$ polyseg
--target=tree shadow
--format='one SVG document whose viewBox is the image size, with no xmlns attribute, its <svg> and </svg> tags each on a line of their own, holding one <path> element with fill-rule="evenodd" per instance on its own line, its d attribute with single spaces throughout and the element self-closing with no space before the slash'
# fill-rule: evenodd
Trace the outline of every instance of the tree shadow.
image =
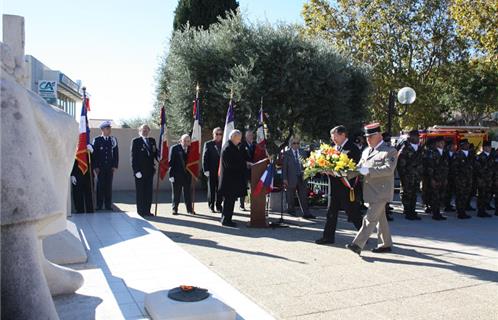
<svg viewBox="0 0 498 320">
<path fill-rule="evenodd" d="M 161 232 L 173 240 L 178 243 L 188 244 L 210 248 L 218 249 L 233 252 L 245 254 L 259 256 L 284 260 L 291 262 L 302 264 L 307 264 L 306 262 L 290 259 L 286 257 L 281 256 L 260 251 L 252 251 L 235 248 L 225 246 L 221 245 L 217 242 L 212 240 L 200 239 L 192 238 L 192 236 L 184 233 L 163 231 Z"/>
</svg>

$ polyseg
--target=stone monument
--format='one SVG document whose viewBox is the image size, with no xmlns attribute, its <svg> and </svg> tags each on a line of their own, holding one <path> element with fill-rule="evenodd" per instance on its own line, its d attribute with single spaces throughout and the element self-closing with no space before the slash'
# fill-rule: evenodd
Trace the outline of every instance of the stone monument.
<svg viewBox="0 0 498 320">
<path fill-rule="evenodd" d="M 26 71 L 24 59 L 24 18 L 17 16 L 3 15 L 3 43 L 0 43 L 1 55 L 1 269 L 2 318 L 10 319 L 58 319 L 51 295 L 75 292 L 83 283 L 83 277 L 75 271 L 54 264 L 46 260 L 42 248 L 42 238 L 66 229 L 67 198 L 69 190 L 67 181 L 74 161 L 75 146 L 77 139 L 77 124 L 69 115 L 49 105 L 36 94 L 26 89 Z"/>
</svg>

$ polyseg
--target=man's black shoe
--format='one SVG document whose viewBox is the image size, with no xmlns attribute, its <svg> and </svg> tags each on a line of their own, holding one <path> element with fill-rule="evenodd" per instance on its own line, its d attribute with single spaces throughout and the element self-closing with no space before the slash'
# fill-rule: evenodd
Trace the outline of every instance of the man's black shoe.
<svg viewBox="0 0 498 320">
<path fill-rule="evenodd" d="M 448 219 L 444 216 L 440 214 L 438 215 L 433 215 L 432 218 L 433 220 L 440 221 Z"/>
<path fill-rule="evenodd" d="M 305 219 L 316 219 L 316 218 L 315 216 L 311 214 L 306 214 L 308 215 L 303 215 L 302 218 Z"/>
<path fill-rule="evenodd" d="M 431 213 L 432 211 L 432 209 L 431 208 L 427 206 L 425 209 L 425 213 Z"/>
<path fill-rule="evenodd" d="M 392 252 L 392 248 L 390 247 L 382 247 L 378 248 L 375 248 L 371 250 L 374 253 L 387 253 Z"/>
<path fill-rule="evenodd" d="M 491 215 L 485 212 L 481 212 L 477 214 L 477 218 L 478 217 L 484 218 L 491 217 Z"/>
<path fill-rule="evenodd" d="M 462 214 L 458 214 L 457 217 L 459 219 L 469 219 L 472 217 L 470 216 L 465 213 L 460 213 Z"/>
<path fill-rule="evenodd" d="M 241 211 L 246 211 L 245 206 L 241 206 L 239 207 Z"/>
<path fill-rule="evenodd" d="M 216 213 L 216 212 L 213 206 L 210 206 L 209 209 L 211 213 Z"/>
<path fill-rule="evenodd" d="M 228 227 L 235 227 L 238 225 L 234 222 L 230 221 L 226 222 L 223 222 L 222 225 Z"/>
<path fill-rule="evenodd" d="M 315 243 L 319 245 L 333 244 L 336 242 L 333 240 L 322 238 L 315 240 Z"/>
<path fill-rule="evenodd" d="M 174 215 L 178 215 L 178 211 L 177 210 L 173 210 L 172 213 Z"/>
<path fill-rule="evenodd" d="M 361 251 L 361 248 L 358 246 L 354 244 L 347 244 L 345 247 L 350 250 L 359 255 L 360 255 Z"/>
<path fill-rule="evenodd" d="M 222 206 L 217 206 L 216 209 L 217 212 L 222 212 Z"/>
</svg>

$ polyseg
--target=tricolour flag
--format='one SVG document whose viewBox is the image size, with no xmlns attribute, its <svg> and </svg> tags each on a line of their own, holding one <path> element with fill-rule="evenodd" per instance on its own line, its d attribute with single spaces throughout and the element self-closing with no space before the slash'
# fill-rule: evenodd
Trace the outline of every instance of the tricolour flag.
<svg viewBox="0 0 498 320">
<path fill-rule="evenodd" d="M 200 165 L 201 143 L 201 119 L 200 102 L 198 97 L 195 98 L 193 106 L 194 122 L 191 138 L 191 145 L 188 150 L 186 168 L 195 179 L 199 178 L 200 170 Z"/>
<path fill-rule="evenodd" d="M 169 152 L 168 139 L 166 122 L 166 118 L 164 106 L 161 109 L 161 113 L 160 115 L 161 119 L 160 125 L 161 125 L 160 129 L 159 146 L 159 176 L 161 180 L 163 180 L 169 168 Z"/>
<path fill-rule="evenodd" d="M 261 107 L 259 112 L 258 121 L 258 125 L 256 135 L 256 143 L 257 141 L 256 147 L 254 153 L 253 162 L 257 162 L 267 157 L 266 144 L 266 139 L 264 129 L 264 117 L 263 108 Z"/>
<path fill-rule="evenodd" d="M 78 145 L 76 153 L 76 158 L 78 165 L 78 167 L 83 174 L 86 174 L 89 168 L 89 161 L 87 147 L 89 143 L 90 139 L 90 130 L 88 125 L 87 112 L 90 108 L 89 101 L 84 92 L 79 125 L 79 138 Z"/>
<path fill-rule="evenodd" d="M 229 139 L 229 135 L 231 131 L 235 129 L 234 124 L 234 113 L 233 102 L 234 101 L 230 100 L 227 112 L 226 119 L 223 136 L 222 145 L 223 146 L 226 144 Z"/>
<path fill-rule="evenodd" d="M 265 193 L 266 194 L 272 191 L 273 187 L 273 182 L 274 168 L 273 163 L 270 163 L 267 168 L 262 175 L 258 183 L 252 193 L 256 197 L 260 192 L 264 191 Z"/>
</svg>

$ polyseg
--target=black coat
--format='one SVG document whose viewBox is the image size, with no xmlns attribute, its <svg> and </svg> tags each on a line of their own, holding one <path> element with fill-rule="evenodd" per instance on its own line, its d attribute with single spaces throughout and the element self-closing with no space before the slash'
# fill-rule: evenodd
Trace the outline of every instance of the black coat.
<svg viewBox="0 0 498 320">
<path fill-rule="evenodd" d="M 336 150 L 341 150 L 342 153 L 346 153 L 348 157 L 354 161 L 357 164 L 361 158 L 361 152 L 357 146 L 356 146 L 352 140 L 348 140 L 341 149 L 340 146 L 336 146 Z M 340 178 L 335 177 L 331 177 L 331 186 L 332 192 L 348 192 L 349 195 L 349 190 L 345 187 Z M 352 186 L 354 185 L 355 179 L 350 179 L 350 185 Z M 358 183 L 356 187 L 359 187 L 360 183 Z"/>
<path fill-rule="evenodd" d="M 223 146 L 221 157 L 221 167 L 220 178 L 219 191 L 222 196 L 233 197 L 240 197 L 246 194 L 246 177 L 245 173 L 246 169 L 246 157 L 243 150 L 240 150 L 238 146 L 235 146 L 230 140 Z"/>
<path fill-rule="evenodd" d="M 191 181 L 191 175 L 186 169 L 187 152 L 185 152 L 180 144 L 176 144 L 171 148 L 169 158 L 169 165 L 170 167 L 169 176 L 174 178 L 176 183 L 185 183 Z"/>
<path fill-rule="evenodd" d="M 102 169 L 118 168 L 119 160 L 119 152 L 117 140 L 114 136 L 110 136 L 107 140 L 102 136 L 99 136 L 94 139 L 93 143 L 93 147 L 94 151 L 92 157 L 92 165 L 95 170 L 97 168 Z"/>
<path fill-rule="evenodd" d="M 131 147 L 131 162 L 133 173 L 141 172 L 143 176 L 147 177 L 154 175 L 155 171 L 155 160 L 157 157 L 157 150 L 156 143 L 154 138 L 147 138 L 148 142 L 148 147 L 145 143 L 143 137 L 137 137 L 132 140 Z"/>
<path fill-rule="evenodd" d="M 219 150 L 214 140 L 210 140 L 205 143 L 203 151 L 203 160 L 202 164 L 203 172 L 210 172 L 210 176 L 218 174 L 218 170 L 220 158 L 221 150 L 221 145 L 219 146 Z"/>
</svg>

